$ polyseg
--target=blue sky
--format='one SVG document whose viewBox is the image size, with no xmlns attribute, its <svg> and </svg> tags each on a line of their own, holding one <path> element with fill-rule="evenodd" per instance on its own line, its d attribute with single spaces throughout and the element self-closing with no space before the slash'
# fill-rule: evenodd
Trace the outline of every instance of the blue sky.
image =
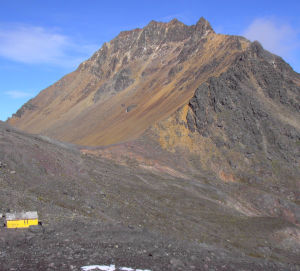
<svg viewBox="0 0 300 271">
<path fill-rule="evenodd" d="M 100 48 L 103 43 L 112 39 L 122 30 L 129 30 L 147 25 L 151 20 L 166 21 L 176 18 L 189 25 L 195 24 L 202 15 L 209 21 L 216 32 L 227 34 L 243 35 L 252 40 L 259 40 L 266 49 L 283 57 L 296 71 L 300 73 L 300 1 L 252 0 L 253 1 L 218 0 L 203 1 L 185 0 L 159 1 L 155 0 L 143 1 L 128 1 L 71 0 L 12 0 L 8 1 L 0 0 L 0 120 L 5 120 L 29 99 L 35 96 L 43 89 L 52 84 L 66 74 L 74 70 L 84 60 L 91 56 L 93 52 Z"/>
</svg>

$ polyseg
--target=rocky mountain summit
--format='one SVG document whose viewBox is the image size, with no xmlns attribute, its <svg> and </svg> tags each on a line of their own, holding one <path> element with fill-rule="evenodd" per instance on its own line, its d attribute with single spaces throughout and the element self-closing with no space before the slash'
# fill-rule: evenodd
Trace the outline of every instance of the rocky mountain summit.
<svg viewBox="0 0 300 271">
<path fill-rule="evenodd" d="M 71 251 L 65 267 L 53 259 L 44 266 L 54 264 L 60 270 L 69 270 L 73 260 L 75 271 L 79 265 L 102 264 L 93 262 L 98 259 L 108 266 L 113 258 L 121 266 L 158 270 L 283 270 L 299 270 L 300 233 L 300 76 L 281 58 L 267 51 L 257 42 L 251 42 L 242 37 L 216 34 L 208 22 L 202 18 L 194 25 L 188 26 L 175 19 L 167 23 L 152 21 L 142 29 L 121 32 L 116 38 L 107 43 L 75 71 L 69 74 L 28 102 L 0 128 L 0 161 L 5 167 L 0 167 L 1 206 L 11 205 L 13 209 L 37 208 L 51 231 L 81 243 L 78 248 L 67 241 L 62 245 Z M 46 247 L 52 244 L 50 232 L 45 231 L 42 243 L 35 238 L 31 246 Z M 74 231 L 87 239 L 85 241 L 65 231 L 65 225 L 69 225 L 74 217 L 80 227 L 74 226 Z M 21 263 L 20 254 L 11 254 L 13 259 Z M 98 226 L 99 230 L 97 239 L 92 233 Z M 96 251 L 108 251 L 100 258 Z M 32 237 L 24 235 L 19 243 Z M 86 228 L 94 229 L 90 234 L 85 233 Z M 99 236 L 108 235 L 105 243 Z M 7 260 L 5 267 L 13 265 Z M 11 238 L 4 234 L 3 240 Z M 83 246 L 84 251 L 76 251 Z M 143 261 L 133 260 L 140 257 Z M 79 260 L 75 261 L 77 252 Z M 130 253 L 126 247 L 132 248 Z"/>
</svg>

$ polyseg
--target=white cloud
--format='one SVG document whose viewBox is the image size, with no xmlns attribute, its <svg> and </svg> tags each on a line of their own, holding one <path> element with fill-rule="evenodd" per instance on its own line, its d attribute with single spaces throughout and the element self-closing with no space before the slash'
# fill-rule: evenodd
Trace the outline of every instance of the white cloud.
<svg viewBox="0 0 300 271">
<path fill-rule="evenodd" d="M 32 64 L 50 64 L 58 66 L 73 67 L 88 57 L 96 49 L 95 45 L 79 44 L 75 42 L 69 37 L 52 30 L 41 27 L 24 25 L 15 25 L 7 27 L 0 25 L 0 56 L 14 61 Z"/>
<path fill-rule="evenodd" d="M 9 98 L 17 99 L 24 98 L 28 98 L 33 96 L 33 94 L 29 92 L 22 91 L 12 90 L 13 91 L 9 91 L 3 92 L 7 95 L 11 97 Z"/>
<path fill-rule="evenodd" d="M 289 59 L 292 57 L 296 50 L 300 48 L 300 38 L 299 34 L 292 26 L 287 23 L 282 23 L 273 18 L 259 18 L 254 20 L 246 30 L 241 34 L 252 41 L 257 40 L 262 44 L 264 48 L 276 54 Z"/>
</svg>

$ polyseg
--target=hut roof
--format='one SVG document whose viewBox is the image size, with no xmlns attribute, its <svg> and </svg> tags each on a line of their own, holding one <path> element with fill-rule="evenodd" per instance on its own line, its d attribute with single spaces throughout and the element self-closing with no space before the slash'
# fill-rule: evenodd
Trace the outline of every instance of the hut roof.
<svg viewBox="0 0 300 271">
<path fill-rule="evenodd" d="M 38 219 L 38 215 L 36 211 L 30 211 L 32 212 L 27 212 L 11 213 L 6 213 L 5 217 L 7 221 L 8 220 L 15 220 L 32 219 Z"/>
</svg>

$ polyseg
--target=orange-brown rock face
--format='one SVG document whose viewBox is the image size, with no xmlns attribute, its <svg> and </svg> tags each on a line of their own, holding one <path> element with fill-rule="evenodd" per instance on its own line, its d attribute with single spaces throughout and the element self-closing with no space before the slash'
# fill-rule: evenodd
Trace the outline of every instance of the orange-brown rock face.
<svg viewBox="0 0 300 271">
<path fill-rule="evenodd" d="M 151 125 L 168 117 L 180 107 L 188 103 L 193 96 L 197 87 L 210 77 L 219 75 L 232 65 L 238 54 L 247 49 L 249 42 L 243 38 L 216 34 L 207 21 L 201 18 L 196 25 L 187 26 L 175 19 L 168 23 L 150 22 L 145 28 L 122 32 L 114 39 L 107 43 L 88 60 L 82 63 L 78 69 L 43 91 L 36 97 L 23 106 L 8 122 L 25 131 L 44 134 L 60 140 L 85 145 L 106 145 L 129 140 L 137 138 Z"/>
</svg>

